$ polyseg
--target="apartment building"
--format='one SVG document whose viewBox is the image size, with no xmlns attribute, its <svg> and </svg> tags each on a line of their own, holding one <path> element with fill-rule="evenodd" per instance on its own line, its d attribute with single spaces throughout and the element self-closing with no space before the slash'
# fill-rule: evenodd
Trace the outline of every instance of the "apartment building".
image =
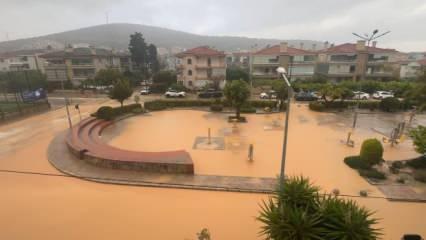
<svg viewBox="0 0 426 240">
<path fill-rule="evenodd" d="M 132 71 L 132 67 L 130 54 L 125 52 L 117 52 L 112 50 L 90 47 L 80 47 L 76 48 L 68 47 L 63 50 L 47 53 L 40 56 L 42 58 L 46 61 L 45 70 L 48 81 L 55 82 L 62 82 L 70 80 L 73 85 L 78 86 L 82 81 L 93 77 L 102 69 L 112 68 L 123 72 L 126 71 Z"/>
<path fill-rule="evenodd" d="M 190 89 L 199 89 L 207 85 L 213 85 L 217 87 L 223 88 L 226 81 L 226 72 L 225 53 L 206 46 L 201 46 L 180 53 L 175 56 L 178 58 L 177 71 L 177 82 Z"/>
<path fill-rule="evenodd" d="M 228 67 L 232 67 L 249 68 L 250 60 L 250 52 L 232 52 L 226 54 L 226 63 Z"/>
<path fill-rule="evenodd" d="M 422 60 L 412 61 L 406 61 L 399 63 L 401 64 L 400 75 L 401 79 L 409 80 L 411 79 L 415 79 L 417 78 L 426 71 L 426 59 L 420 59 Z"/>
<path fill-rule="evenodd" d="M 47 50 L 38 49 L 36 50 L 24 50 L 16 51 L 12 52 L 0 53 L 0 71 L 17 71 L 34 70 L 38 70 L 44 73 L 44 68 L 43 59 L 39 57 Z"/>
<path fill-rule="evenodd" d="M 375 41 L 372 46 L 366 46 L 365 41 L 359 41 L 355 44 L 347 43 L 327 48 L 318 52 L 318 61 L 316 69 L 316 73 L 324 76 L 329 79 L 337 81 L 346 80 L 360 80 L 364 79 L 383 80 L 387 80 L 399 78 L 400 72 L 400 60 L 404 58 L 399 52 L 394 49 L 377 48 Z"/>
<path fill-rule="evenodd" d="M 266 48 L 256 52 L 252 56 L 251 71 L 254 78 L 274 79 L 281 77 L 277 74 L 276 69 L 281 66 L 287 69 L 291 79 L 305 79 L 312 78 L 314 74 L 317 58 L 317 52 L 313 50 L 306 50 L 299 48 L 289 47 L 287 43 L 283 41 L 283 43 Z"/>
</svg>

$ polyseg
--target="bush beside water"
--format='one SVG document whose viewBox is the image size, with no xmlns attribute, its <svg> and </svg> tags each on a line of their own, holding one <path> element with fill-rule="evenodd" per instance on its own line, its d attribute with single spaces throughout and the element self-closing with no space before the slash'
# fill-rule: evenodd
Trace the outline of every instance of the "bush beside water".
<svg viewBox="0 0 426 240">
<path fill-rule="evenodd" d="M 117 117 L 125 114 L 134 113 L 139 113 L 143 112 L 143 108 L 142 108 L 141 104 L 129 104 L 131 105 L 126 105 L 122 107 L 115 107 L 115 108 L 108 106 L 103 106 L 98 109 L 96 113 L 92 114 L 92 116 L 97 118 L 102 119 L 109 121 L 112 120 Z"/>
</svg>

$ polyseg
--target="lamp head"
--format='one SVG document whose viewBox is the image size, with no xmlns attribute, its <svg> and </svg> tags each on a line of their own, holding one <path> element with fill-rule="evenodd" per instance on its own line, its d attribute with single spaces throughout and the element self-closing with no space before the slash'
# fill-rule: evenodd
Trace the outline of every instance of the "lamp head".
<svg viewBox="0 0 426 240">
<path fill-rule="evenodd" d="M 280 74 L 286 74 L 286 69 L 283 67 L 279 67 L 275 70 Z"/>
</svg>

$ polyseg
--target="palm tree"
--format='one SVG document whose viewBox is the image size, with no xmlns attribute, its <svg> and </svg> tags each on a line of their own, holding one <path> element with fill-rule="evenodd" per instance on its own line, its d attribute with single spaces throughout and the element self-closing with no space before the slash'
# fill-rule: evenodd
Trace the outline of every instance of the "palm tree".
<svg viewBox="0 0 426 240">
<path fill-rule="evenodd" d="M 341 199 L 335 196 L 329 195 L 322 196 L 319 192 L 319 188 L 311 184 L 307 178 L 301 177 L 293 177 L 285 180 L 284 184 L 279 184 L 272 197 L 268 201 L 264 201 L 261 207 L 260 215 L 257 219 L 264 224 L 260 233 L 268 239 L 275 240 L 287 239 L 292 240 L 318 239 L 335 240 L 345 239 L 352 240 L 370 240 L 377 239 L 380 235 L 380 230 L 373 227 L 377 224 L 377 219 L 372 218 L 372 213 L 366 209 L 357 205 L 355 201 Z"/>
</svg>

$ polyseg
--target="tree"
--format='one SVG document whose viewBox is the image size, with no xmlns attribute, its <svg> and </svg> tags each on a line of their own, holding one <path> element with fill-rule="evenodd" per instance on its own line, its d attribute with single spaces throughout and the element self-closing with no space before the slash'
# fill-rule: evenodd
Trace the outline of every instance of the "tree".
<svg viewBox="0 0 426 240">
<path fill-rule="evenodd" d="M 127 99 L 132 95 L 133 91 L 128 80 L 124 79 L 119 79 L 121 80 L 116 81 L 112 89 L 110 90 L 109 97 L 118 101 L 121 105 L 122 108 L 123 106 L 123 101 Z"/>
<path fill-rule="evenodd" d="M 226 70 L 226 79 L 229 80 L 243 80 L 247 82 L 249 81 L 249 75 L 248 71 L 242 68 L 238 67 L 228 67 Z"/>
<path fill-rule="evenodd" d="M 236 81 L 227 82 L 227 83 L 224 89 L 224 94 L 226 98 L 236 110 L 236 118 L 240 120 L 240 110 L 243 104 L 249 99 L 250 95 L 250 90 L 247 84 L 247 83 L 242 80 L 234 80 Z"/>
<path fill-rule="evenodd" d="M 162 92 L 166 90 L 172 85 L 177 83 L 177 76 L 175 72 L 171 71 L 159 71 L 159 72 L 153 75 L 153 84 L 151 87 L 151 91 L 156 92 Z"/>
<path fill-rule="evenodd" d="M 130 38 L 129 49 L 133 63 L 142 71 L 144 71 L 146 67 L 147 63 L 147 45 L 144 38 L 143 37 L 142 33 L 138 32 L 133 33 L 135 34 L 130 35 Z"/>
<path fill-rule="evenodd" d="M 426 127 L 421 125 L 417 127 L 417 128 L 410 131 L 410 135 L 413 140 L 413 143 L 415 146 L 416 151 L 421 154 L 426 155 Z"/>
<path fill-rule="evenodd" d="M 287 99 L 288 95 L 288 88 L 286 84 L 282 81 L 277 81 L 272 84 L 272 88 L 275 92 L 276 90 L 277 98 L 278 99 L 282 101 L 280 102 L 284 102 Z M 281 104 L 281 106 L 284 106 L 284 104 Z"/>
<path fill-rule="evenodd" d="M 336 85 L 330 84 L 325 84 L 319 91 L 319 92 L 322 98 L 326 103 L 330 103 L 335 101 L 337 99 L 342 99 L 343 96 L 345 91 L 344 89 Z"/>
<path fill-rule="evenodd" d="M 106 69 L 101 69 L 96 75 L 94 79 L 94 82 L 97 84 L 95 85 L 106 86 L 114 85 L 115 82 L 119 79 L 123 78 L 123 76 L 118 70 L 110 68 Z"/>
<path fill-rule="evenodd" d="M 282 183 L 277 185 L 277 190 L 268 201 L 264 201 L 261 207 L 260 215 L 257 219 L 263 224 L 261 233 L 268 239 L 280 240 L 283 239 L 295 240 L 316 239 L 377 239 L 381 234 L 379 229 L 373 227 L 379 222 L 372 217 L 372 212 L 360 206 L 355 202 L 351 200 L 342 199 L 333 195 L 327 195 L 321 196 L 319 188 L 311 184 L 307 178 L 299 177 L 292 177 L 287 179 Z"/>
<path fill-rule="evenodd" d="M 156 73 L 160 70 L 160 64 L 158 58 L 157 52 L 157 48 L 154 44 L 150 44 L 148 47 L 147 56 L 148 64 L 151 71 L 151 72 L 155 74 Z"/>
</svg>

